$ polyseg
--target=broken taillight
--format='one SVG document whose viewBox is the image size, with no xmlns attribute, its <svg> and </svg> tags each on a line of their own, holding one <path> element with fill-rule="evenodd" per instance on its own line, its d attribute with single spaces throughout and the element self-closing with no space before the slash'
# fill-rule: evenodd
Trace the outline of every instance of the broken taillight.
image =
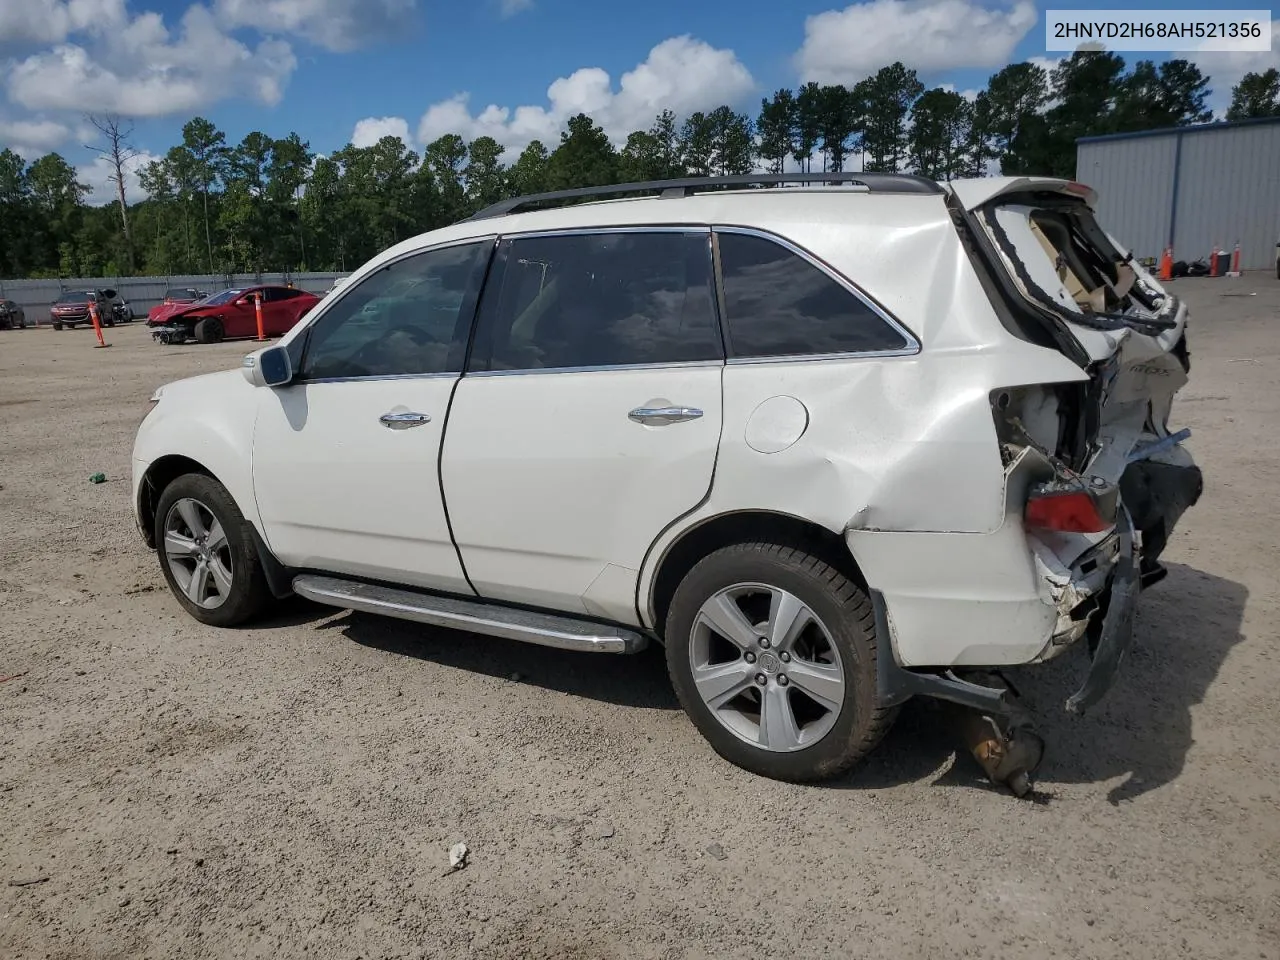
<svg viewBox="0 0 1280 960">
<path fill-rule="evenodd" d="M 1098 533 L 1109 529 L 1113 524 L 1104 518 L 1094 497 L 1086 491 L 1057 491 L 1030 495 L 1025 512 L 1025 523 L 1027 527 L 1049 530 L 1066 533 Z"/>
</svg>

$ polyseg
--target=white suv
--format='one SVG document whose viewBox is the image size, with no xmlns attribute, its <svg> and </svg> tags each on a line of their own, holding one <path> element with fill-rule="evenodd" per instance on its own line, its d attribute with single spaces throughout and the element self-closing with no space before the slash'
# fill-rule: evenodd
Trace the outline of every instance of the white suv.
<svg viewBox="0 0 1280 960">
<path fill-rule="evenodd" d="M 292 591 L 320 603 L 563 648 L 625 655 L 662 642 L 675 690 L 693 722 L 725 759 L 766 776 L 805 782 L 841 774 L 874 747 L 903 700 L 923 694 L 965 705 L 995 725 L 981 753 L 990 773 L 1022 793 L 1042 751 L 998 668 L 1047 660 L 1088 636 L 1094 666 L 1068 709 L 1084 709 L 1102 696 L 1130 639 L 1135 595 L 1164 572 L 1157 559 L 1176 520 L 1200 496 L 1201 474 L 1167 423 L 1174 394 L 1187 379 L 1186 310 L 1096 225 L 1089 188 L 1057 179 L 983 179 L 947 184 L 897 174 L 816 174 L 636 184 L 510 200 L 461 223 L 405 241 L 368 262 L 276 345 L 247 356 L 242 369 L 182 380 L 157 389 L 133 451 L 137 520 L 179 602 L 200 622 L 231 627 Z"/>
</svg>

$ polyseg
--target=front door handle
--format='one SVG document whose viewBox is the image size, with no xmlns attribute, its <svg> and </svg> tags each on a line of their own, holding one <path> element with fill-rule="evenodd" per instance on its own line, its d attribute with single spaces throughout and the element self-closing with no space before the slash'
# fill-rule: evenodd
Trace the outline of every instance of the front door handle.
<svg viewBox="0 0 1280 960">
<path fill-rule="evenodd" d="M 431 419 L 429 415 L 415 412 L 384 413 L 379 419 L 381 423 L 389 429 L 400 430 L 407 429 L 428 423 Z"/>
<path fill-rule="evenodd" d="M 703 411 L 698 408 L 671 406 L 669 407 L 640 407 L 632 410 L 628 415 L 629 419 L 635 422 L 651 426 L 661 426 L 693 420 L 703 416 Z"/>
</svg>

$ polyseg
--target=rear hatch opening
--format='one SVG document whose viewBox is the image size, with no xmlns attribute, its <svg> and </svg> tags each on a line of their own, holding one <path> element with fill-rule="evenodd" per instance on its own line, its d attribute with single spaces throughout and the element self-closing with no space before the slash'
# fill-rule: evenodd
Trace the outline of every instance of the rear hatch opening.
<svg viewBox="0 0 1280 960">
<path fill-rule="evenodd" d="M 1182 442 L 1190 433 L 1169 427 L 1173 397 L 1187 381 L 1191 361 L 1186 344 L 1187 310 L 1104 231 L 1092 211 L 1097 198 L 1088 187 L 1064 181 L 1023 178 L 992 184 L 968 183 L 955 189 L 958 222 L 973 234 L 973 248 L 1008 296 L 997 307 L 1019 315 L 1021 325 L 1039 324 L 1034 343 L 1054 345 L 1089 375 L 1085 381 L 994 390 L 990 399 L 1004 460 L 1009 504 L 1020 508 L 1030 550 L 1034 556 L 1045 600 L 1058 608 L 1060 620 L 1042 657 L 1048 657 L 1083 635 L 1105 615 L 1114 572 L 1122 563 L 1125 542 L 1132 542 L 1138 581 L 1147 586 L 1164 576 L 1158 558 L 1181 514 L 1198 499 L 1202 486 L 1201 474 Z"/>
</svg>

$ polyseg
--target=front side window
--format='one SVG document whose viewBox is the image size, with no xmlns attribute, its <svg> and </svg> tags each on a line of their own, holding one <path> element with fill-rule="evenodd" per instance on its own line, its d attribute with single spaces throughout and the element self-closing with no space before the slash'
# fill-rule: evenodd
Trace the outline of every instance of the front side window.
<svg viewBox="0 0 1280 960">
<path fill-rule="evenodd" d="M 304 379 L 404 376 L 461 371 L 470 322 L 471 309 L 492 241 L 483 241 L 426 251 L 388 264 L 342 294 L 309 330 L 302 365 Z"/>
<path fill-rule="evenodd" d="M 472 361 L 473 371 L 504 371 L 679 363 L 721 359 L 722 353 L 713 305 L 708 233 L 675 230 L 554 235 L 503 240 L 501 255 L 505 264 L 500 278 L 486 290 Z"/>
<path fill-rule="evenodd" d="M 725 327 L 731 358 L 761 358 L 824 355 L 903 350 L 909 341 L 868 304 L 820 268 L 783 245 L 765 237 L 721 231 L 717 237 L 722 276 Z"/>
</svg>

